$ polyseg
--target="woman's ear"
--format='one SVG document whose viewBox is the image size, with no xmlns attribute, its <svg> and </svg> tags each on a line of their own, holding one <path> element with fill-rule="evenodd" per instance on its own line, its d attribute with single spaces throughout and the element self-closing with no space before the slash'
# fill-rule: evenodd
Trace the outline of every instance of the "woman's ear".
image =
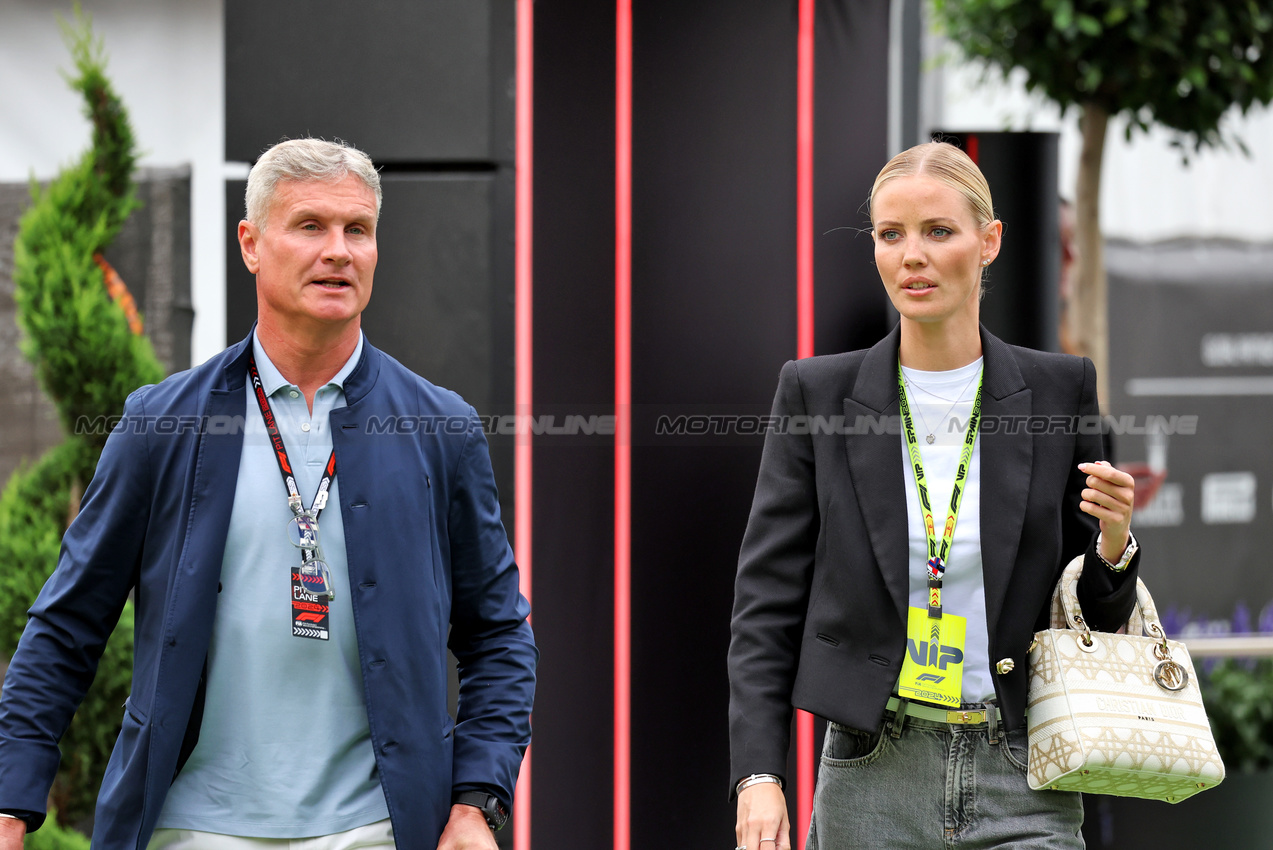
<svg viewBox="0 0 1273 850">
<path fill-rule="evenodd" d="M 1000 220 L 994 220 L 987 224 L 983 231 L 983 246 L 982 257 L 983 261 L 994 262 L 1000 250 L 1003 225 Z"/>
</svg>

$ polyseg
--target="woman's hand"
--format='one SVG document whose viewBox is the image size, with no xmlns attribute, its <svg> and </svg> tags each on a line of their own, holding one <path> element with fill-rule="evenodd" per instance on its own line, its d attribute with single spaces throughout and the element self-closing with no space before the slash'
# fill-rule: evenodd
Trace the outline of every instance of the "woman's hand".
<svg viewBox="0 0 1273 850">
<path fill-rule="evenodd" d="M 1081 510 L 1095 517 L 1100 521 L 1101 536 L 1101 554 L 1110 564 L 1117 564 L 1121 559 L 1129 541 L 1131 519 L 1134 500 L 1134 477 L 1104 461 L 1079 464 L 1078 469 L 1087 474 L 1086 487 L 1082 492 Z"/>
<path fill-rule="evenodd" d="M 789 825 L 785 796 L 778 784 L 768 782 L 751 786 L 739 793 L 737 799 L 738 811 L 736 827 L 737 846 L 749 850 L 790 850 Z"/>
</svg>

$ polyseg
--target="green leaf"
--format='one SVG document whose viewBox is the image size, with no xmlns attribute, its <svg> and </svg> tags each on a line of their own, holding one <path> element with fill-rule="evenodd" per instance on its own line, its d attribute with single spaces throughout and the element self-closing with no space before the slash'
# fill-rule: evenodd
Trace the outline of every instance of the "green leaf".
<svg viewBox="0 0 1273 850">
<path fill-rule="evenodd" d="M 1076 19 L 1079 30 L 1089 37 L 1099 37 L 1103 31 L 1102 23 L 1091 15 L 1085 14 L 1079 14 Z"/>
<path fill-rule="evenodd" d="M 1128 18 L 1130 11 L 1126 6 L 1120 5 L 1113 5 L 1105 14 L 1104 19 L 1104 23 L 1107 28 L 1115 27 Z"/>
<path fill-rule="evenodd" d="M 1059 0 L 1053 13 L 1053 26 L 1059 30 L 1067 30 L 1074 24 L 1074 9 L 1071 0 Z"/>
</svg>

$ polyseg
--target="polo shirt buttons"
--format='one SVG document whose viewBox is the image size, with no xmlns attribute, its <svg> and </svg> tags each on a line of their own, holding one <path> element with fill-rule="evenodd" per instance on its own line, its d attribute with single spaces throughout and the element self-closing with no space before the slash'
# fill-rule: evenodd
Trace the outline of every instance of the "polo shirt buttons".
<svg viewBox="0 0 1273 850">
<path fill-rule="evenodd" d="M 300 427 L 302 431 L 307 432 L 310 430 L 310 423 L 306 422 L 307 423 L 302 423 Z"/>
<path fill-rule="evenodd" d="M 289 396 L 294 399 L 299 397 L 299 392 L 295 390 L 291 390 L 289 393 Z"/>
</svg>

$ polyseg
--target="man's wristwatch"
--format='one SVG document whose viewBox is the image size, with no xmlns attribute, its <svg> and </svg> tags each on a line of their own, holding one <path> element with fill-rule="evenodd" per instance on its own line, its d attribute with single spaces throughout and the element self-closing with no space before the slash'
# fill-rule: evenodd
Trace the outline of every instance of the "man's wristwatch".
<svg viewBox="0 0 1273 850">
<path fill-rule="evenodd" d="M 478 808 L 484 816 L 488 825 L 493 831 L 497 831 L 504 826 L 508 819 L 508 813 L 496 796 L 483 791 L 463 791 L 453 795 L 452 803 L 472 806 Z"/>
<path fill-rule="evenodd" d="M 1107 567 L 1115 572 L 1124 572 L 1130 564 L 1131 560 L 1138 550 L 1138 544 L 1134 537 L 1129 530 L 1128 543 L 1120 560 L 1116 563 L 1111 563 L 1104 557 L 1101 546 L 1102 542 L 1102 534 L 1098 533 L 1096 544 L 1096 552 L 1101 562 Z"/>
</svg>

